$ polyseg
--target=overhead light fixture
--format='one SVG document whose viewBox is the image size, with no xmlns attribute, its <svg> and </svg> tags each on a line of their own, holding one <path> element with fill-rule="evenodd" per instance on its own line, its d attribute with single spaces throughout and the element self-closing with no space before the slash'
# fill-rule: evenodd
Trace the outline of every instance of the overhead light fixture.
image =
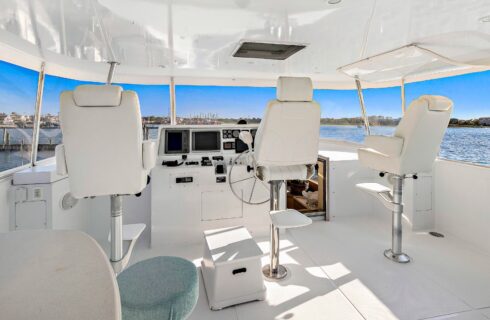
<svg viewBox="0 0 490 320">
<path fill-rule="evenodd" d="M 292 55 L 306 47 L 306 44 L 280 43 L 254 42 L 246 41 L 242 41 L 234 52 L 232 57 L 245 58 L 267 59 L 272 60 L 284 60 L 288 58 Z"/>
<path fill-rule="evenodd" d="M 333 5 L 336 4 L 340 3 L 342 0 L 328 0 L 328 3 Z"/>
<path fill-rule="evenodd" d="M 490 15 L 486 15 L 488 16 L 484 16 L 480 18 L 479 17 L 479 21 L 483 23 L 489 23 L 490 21 Z"/>
</svg>

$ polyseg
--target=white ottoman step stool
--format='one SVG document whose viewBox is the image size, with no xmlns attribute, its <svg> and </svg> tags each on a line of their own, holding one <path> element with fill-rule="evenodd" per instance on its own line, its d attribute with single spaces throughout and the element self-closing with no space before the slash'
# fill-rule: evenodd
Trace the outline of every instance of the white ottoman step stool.
<svg viewBox="0 0 490 320">
<path fill-rule="evenodd" d="M 262 276 L 261 265 L 261 257 L 263 253 L 246 228 L 242 226 L 228 228 L 204 231 L 205 240 L 203 261 L 201 262 L 203 278 L 209 305 L 212 310 L 219 310 L 226 307 L 246 302 L 257 300 L 264 300 L 266 296 L 266 290 Z"/>
</svg>

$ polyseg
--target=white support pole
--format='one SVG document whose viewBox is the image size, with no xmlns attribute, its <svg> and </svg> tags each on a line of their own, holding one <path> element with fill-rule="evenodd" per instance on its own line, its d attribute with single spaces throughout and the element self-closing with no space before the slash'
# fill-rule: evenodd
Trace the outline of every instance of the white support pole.
<svg viewBox="0 0 490 320">
<path fill-rule="evenodd" d="M 167 26 L 168 30 L 167 33 L 168 37 L 167 39 L 168 43 L 169 57 L 169 62 L 168 64 L 170 75 L 174 74 L 174 67 L 175 59 L 174 55 L 173 22 L 173 0 L 167 1 L 168 5 L 167 16 Z M 174 77 L 170 76 L 169 89 L 170 101 L 170 105 L 169 116 L 171 125 L 177 125 L 176 105 L 175 90 L 175 84 Z"/>
<path fill-rule="evenodd" d="M 279 280 L 285 278 L 287 275 L 287 270 L 284 266 L 280 265 L 279 256 L 280 252 L 280 248 L 279 244 L 280 240 L 280 230 L 275 225 L 271 223 L 270 228 L 270 264 L 263 267 L 262 271 L 264 276 L 272 280 Z M 280 206 L 280 189 L 283 181 L 270 181 L 270 211 L 274 211 L 279 210 Z"/>
<path fill-rule="evenodd" d="M 401 101 L 402 117 L 405 114 L 406 106 L 405 87 L 405 79 L 403 78 L 401 78 Z"/>
<path fill-rule="evenodd" d="M 370 130 L 370 126 L 365 107 L 364 99 L 363 96 L 361 83 L 359 79 L 356 79 L 355 81 L 357 89 L 358 96 L 361 110 L 361 115 L 363 120 L 366 133 L 367 136 L 371 135 Z"/>
<path fill-rule="evenodd" d="M 392 247 L 384 252 L 385 257 L 389 259 L 398 263 L 407 263 L 411 260 L 409 256 L 402 252 L 402 225 L 403 203 L 402 199 L 403 185 L 403 181 L 406 176 L 393 175 L 393 182 L 392 201 L 393 205 L 392 218 Z"/>
<path fill-rule="evenodd" d="M 271 277 L 273 272 L 277 274 L 277 270 L 279 265 L 279 229 L 272 224 L 271 225 L 271 246 L 270 253 L 271 251 L 270 258 L 270 275 Z M 271 181 L 270 184 L 270 211 L 275 211 L 279 210 L 279 193 L 281 181 Z"/>
<path fill-rule="evenodd" d="M 35 167 L 36 164 L 37 154 L 39 139 L 40 121 L 42 109 L 42 103 L 44 86 L 45 74 L 45 62 L 42 62 L 38 76 L 37 92 L 36 99 L 34 119 L 33 128 L 33 132 L 31 148 L 31 155 L 30 164 Z"/>
<path fill-rule="evenodd" d="M 176 107 L 175 90 L 175 84 L 174 77 L 170 77 L 169 89 L 170 97 L 170 108 L 169 113 L 170 121 L 171 125 L 176 125 L 177 123 Z"/>
<path fill-rule="evenodd" d="M 65 12 L 64 7 L 64 0 L 59 0 L 60 12 L 60 23 L 61 29 L 60 36 L 61 50 L 64 55 L 67 55 L 68 51 L 67 47 L 66 32 Z"/>
<path fill-rule="evenodd" d="M 120 63 L 113 61 L 109 61 L 111 62 L 107 62 L 111 65 L 110 66 L 106 82 L 107 85 L 110 85 L 112 82 L 116 66 L 117 65 Z"/>
<path fill-rule="evenodd" d="M 122 195 L 110 195 L 111 213 L 111 227 L 110 244 L 111 246 L 110 259 L 112 262 L 116 262 L 120 261 L 123 257 L 123 245 L 122 230 L 123 226 L 122 217 Z"/>
</svg>

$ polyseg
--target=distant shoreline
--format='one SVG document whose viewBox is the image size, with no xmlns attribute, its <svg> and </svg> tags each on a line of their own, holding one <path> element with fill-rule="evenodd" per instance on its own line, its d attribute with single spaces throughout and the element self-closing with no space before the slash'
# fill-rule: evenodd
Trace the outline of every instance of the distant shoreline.
<svg viewBox="0 0 490 320">
<path fill-rule="evenodd" d="M 490 126 L 480 125 L 457 125 L 449 124 L 448 127 L 455 128 L 490 128 Z M 355 124 L 338 124 L 326 123 L 328 124 L 322 123 L 321 126 L 359 126 Z M 370 124 L 371 127 L 395 127 L 398 125 L 376 125 Z M 358 125 L 362 127 L 365 125 Z"/>
<path fill-rule="evenodd" d="M 450 121 L 448 127 L 475 128 L 490 128 L 490 117 L 480 117 L 482 118 L 465 120 L 453 118 Z M 364 122 L 361 118 L 355 117 L 357 118 L 321 118 L 321 125 L 344 126 L 364 126 Z M 370 116 L 368 120 L 371 126 L 377 126 L 394 127 L 398 125 L 400 118 L 394 118 L 379 116 Z M 240 119 L 224 118 L 217 118 L 216 121 L 225 124 L 235 124 Z M 261 119 L 255 118 L 242 118 L 250 124 L 259 123 Z"/>
<path fill-rule="evenodd" d="M 452 128 L 490 128 L 490 122 L 482 124 L 469 120 L 464 120 L 452 119 L 448 126 Z M 340 119 L 333 122 L 329 119 L 321 119 L 321 126 L 358 126 L 363 127 L 365 124 L 357 119 L 353 118 L 350 124 L 348 119 Z M 395 127 L 398 125 L 399 119 L 384 119 L 380 121 L 370 121 L 370 126 L 385 127 Z M 231 119 L 214 119 L 215 124 L 221 123 L 227 125 L 236 124 L 239 119 Z M 0 125 L 0 129 L 32 129 L 32 126 L 9 126 L 4 127 Z M 164 122 L 154 121 L 156 122 L 146 122 L 145 124 L 150 126 L 167 125 L 170 123 Z M 46 130 L 55 129 L 60 129 L 60 127 L 51 125 L 49 126 L 40 125 L 40 129 Z M 244 119 L 250 124 L 256 124 L 260 123 L 260 119 L 256 118 L 251 119 Z"/>
<path fill-rule="evenodd" d="M 490 126 L 486 125 L 457 125 L 449 124 L 448 127 L 455 128 L 490 128 Z"/>
</svg>

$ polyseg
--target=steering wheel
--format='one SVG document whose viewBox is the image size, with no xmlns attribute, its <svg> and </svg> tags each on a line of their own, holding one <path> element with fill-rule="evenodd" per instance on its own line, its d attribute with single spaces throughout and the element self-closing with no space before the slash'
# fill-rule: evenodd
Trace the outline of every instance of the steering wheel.
<svg viewBox="0 0 490 320">
<path fill-rule="evenodd" d="M 235 159 L 234 159 L 230 168 L 229 169 L 228 182 L 232 192 L 238 199 L 244 203 L 252 205 L 260 205 L 269 202 L 270 198 L 269 189 L 268 185 L 261 180 L 256 176 L 255 167 L 253 164 L 252 154 L 248 150 L 238 155 Z"/>
</svg>

